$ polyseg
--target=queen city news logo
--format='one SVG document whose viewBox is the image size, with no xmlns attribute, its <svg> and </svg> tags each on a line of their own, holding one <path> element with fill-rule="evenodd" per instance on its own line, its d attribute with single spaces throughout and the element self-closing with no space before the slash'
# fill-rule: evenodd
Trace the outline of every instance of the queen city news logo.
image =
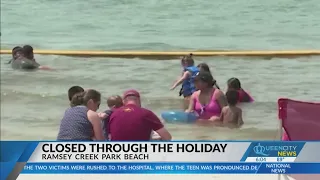
<svg viewBox="0 0 320 180">
<path fill-rule="evenodd" d="M 266 145 L 264 146 L 259 143 L 255 146 L 253 148 L 254 153 L 258 156 L 267 157 L 296 157 L 297 155 L 297 150 L 296 152 L 297 146 L 281 145 Z"/>
</svg>

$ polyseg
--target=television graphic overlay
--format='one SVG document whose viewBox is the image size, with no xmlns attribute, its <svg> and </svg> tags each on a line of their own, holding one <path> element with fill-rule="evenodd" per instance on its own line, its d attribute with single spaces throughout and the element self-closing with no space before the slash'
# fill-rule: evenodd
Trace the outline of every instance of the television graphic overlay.
<svg viewBox="0 0 320 180">
<path fill-rule="evenodd" d="M 11 178 L 15 179 L 21 174 L 315 174 L 320 173 L 320 155 L 316 152 L 320 147 L 320 142 L 295 142 L 263 141 L 259 142 L 211 141 L 183 141 L 161 142 L 158 141 L 150 142 L 71 142 L 2 141 L 1 144 L 1 179 Z"/>
</svg>

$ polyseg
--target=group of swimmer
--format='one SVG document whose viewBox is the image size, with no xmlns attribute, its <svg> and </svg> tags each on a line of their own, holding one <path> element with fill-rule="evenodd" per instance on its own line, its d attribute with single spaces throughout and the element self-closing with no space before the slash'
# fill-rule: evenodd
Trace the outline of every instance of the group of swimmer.
<svg viewBox="0 0 320 180">
<path fill-rule="evenodd" d="M 228 87 L 226 94 L 223 93 L 220 89 L 212 75 L 208 64 L 202 63 L 196 66 L 191 53 L 190 55 L 184 56 L 181 60 L 181 65 L 183 69 L 182 76 L 175 82 L 171 88 L 171 91 L 181 84 L 183 85 L 180 91 L 179 95 L 184 97 L 184 106 L 187 112 L 196 112 L 199 116 L 199 122 L 213 122 L 217 124 L 229 126 L 229 125 L 238 127 L 243 124 L 242 115 L 242 110 L 236 106 L 238 103 L 249 102 L 253 102 L 253 98 L 244 90 L 241 88 L 241 84 L 239 78 L 230 78 L 227 83 Z"/>
<path fill-rule="evenodd" d="M 65 141 L 71 141 L 75 140 L 80 141 L 105 140 L 116 141 L 147 141 L 152 139 L 155 140 L 163 140 L 167 141 L 172 139 L 171 135 L 157 116 L 151 111 L 142 107 L 141 104 L 140 93 L 137 91 L 132 89 L 124 92 L 122 97 L 118 95 L 109 97 L 107 103 L 109 109 L 99 113 L 96 111 L 99 109 L 101 101 L 101 93 L 93 89 L 84 90 L 81 86 L 73 86 L 68 91 L 68 96 L 70 103 L 70 107 L 65 112 L 60 124 L 59 132 L 56 140 Z"/>
<path fill-rule="evenodd" d="M 68 91 L 68 96 L 70 105 L 65 112 L 60 124 L 57 140 L 65 141 L 76 140 L 84 140 L 88 141 L 97 140 L 122 141 L 137 141 L 160 140 L 167 141 L 173 139 L 170 133 L 165 127 L 162 121 L 151 110 L 141 107 L 140 93 L 133 89 L 125 91 L 122 96 L 116 95 L 109 97 L 106 103 L 109 108 L 102 112 L 97 112 L 101 103 L 101 93 L 93 89 L 85 89 L 79 86 L 73 86 Z M 241 87 L 240 81 L 236 78 L 232 78 L 228 80 L 228 89 L 226 95 L 222 92 L 213 77 L 207 64 L 201 63 L 196 68 L 191 54 L 182 58 L 181 63 L 183 70 L 182 76 L 172 86 L 172 90 L 182 84 L 180 95 L 183 95 L 186 103 L 186 112 L 194 112 L 198 114 L 199 118 L 198 122 L 211 122 L 230 127 L 239 127 L 243 124 L 242 115 L 242 110 L 235 105 L 242 102 L 251 102 L 254 100 Z"/>
<path fill-rule="evenodd" d="M 6 64 L 11 64 L 12 68 L 15 69 L 33 70 L 35 69 L 50 70 L 52 69 L 46 66 L 42 66 L 38 63 L 36 61 L 34 57 L 33 47 L 29 45 L 24 45 L 23 47 L 17 46 L 12 49 L 12 59 Z"/>
</svg>

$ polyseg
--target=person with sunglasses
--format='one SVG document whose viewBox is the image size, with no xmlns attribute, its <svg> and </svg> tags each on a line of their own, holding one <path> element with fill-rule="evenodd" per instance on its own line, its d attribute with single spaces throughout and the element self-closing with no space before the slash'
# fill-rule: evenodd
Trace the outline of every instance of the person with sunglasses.
<svg viewBox="0 0 320 180">
<path fill-rule="evenodd" d="M 192 95 L 190 99 L 189 106 L 186 112 L 196 112 L 199 116 L 199 120 L 212 121 L 219 121 L 222 108 L 226 106 L 227 106 L 227 101 L 225 96 L 223 92 L 220 90 L 214 87 L 216 83 L 216 82 L 213 78 L 210 72 L 202 71 L 200 71 L 196 76 L 194 80 L 195 85 L 198 90 L 199 91 L 194 92 Z"/>
<path fill-rule="evenodd" d="M 102 130 L 101 119 L 96 111 L 98 110 L 100 105 L 101 99 L 101 93 L 93 89 L 90 89 L 83 92 L 78 93 L 73 95 L 70 104 L 71 107 L 66 110 L 64 116 L 61 121 L 58 135 L 57 140 L 64 141 L 84 141 L 101 140 L 105 140 Z"/>
</svg>

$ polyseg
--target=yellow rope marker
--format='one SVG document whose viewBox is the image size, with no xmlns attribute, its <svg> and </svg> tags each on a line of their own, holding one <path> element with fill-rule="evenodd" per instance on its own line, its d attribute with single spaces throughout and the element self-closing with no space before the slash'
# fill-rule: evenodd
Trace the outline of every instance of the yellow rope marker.
<svg viewBox="0 0 320 180">
<path fill-rule="evenodd" d="M 290 57 L 309 56 L 313 56 L 320 55 L 320 50 L 298 50 L 276 51 L 168 51 L 164 52 L 158 51 L 85 51 L 51 50 L 34 50 L 34 54 L 49 55 L 74 56 L 83 57 L 107 57 L 130 58 L 134 58 L 159 59 L 164 59 L 177 58 L 191 53 L 195 56 L 203 56 L 201 57 L 210 56 L 226 56 L 261 57 L 269 58 L 276 57 Z M 11 50 L 1 50 L 1 54 L 11 54 Z"/>
</svg>

